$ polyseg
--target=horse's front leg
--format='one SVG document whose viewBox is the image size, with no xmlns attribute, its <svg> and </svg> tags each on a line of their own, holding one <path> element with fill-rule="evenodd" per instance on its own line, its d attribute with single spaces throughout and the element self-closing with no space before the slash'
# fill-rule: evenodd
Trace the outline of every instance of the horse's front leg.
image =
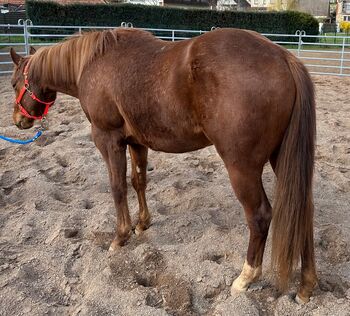
<svg viewBox="0 0 350 316">
<path fill-rule="evenodd" d="M 138 197 L 139 207 L 139 217 L 138 222 L 135 228 L 135 233 L 138 234 L 147 229 L 150 225 L 151 221 L 151 217 L 147 206 L 145 194 L 146 186 L 147 182 L 146 178 L 147 166 L 147 160 L 148 150 L 146 147 L 139 145 L 129 145 L 129 149 L 131 158 L 132 166 L 132 173 L 131 177 L 133 186 L 136 192 Z"/>
<path fill-rule="evenodd" d="M 92 125 L 92 136 L 96 146 L 101 153 L 108 167 L 111 189 L 117 213 L 117 225 L 116 236 L 111 245 L 109 250 L 114 250 L 119 246 L 123 246 L 129 238 L 131 233 L 131 222 L 127 202 L 127 195 L 126 172 L 127 167 L 126 156 L 126 144 L 124 141 L 122 132 L 118 129 L 105 131 L 98 128 Z"/>
</svg>

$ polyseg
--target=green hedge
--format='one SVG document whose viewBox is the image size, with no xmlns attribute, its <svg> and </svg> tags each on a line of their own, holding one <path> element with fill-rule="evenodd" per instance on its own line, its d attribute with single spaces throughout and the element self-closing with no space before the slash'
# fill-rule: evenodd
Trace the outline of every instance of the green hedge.
<svg viewBox="0 0 350 316">
<path fill-rule="evenodd" d="M 134 27 L 151 28 L 189 29 L 198 30 L 209 30 L 212 26 L 241 28 L 253 30 L 261 33 L 290 34 L 294 34 L 296 30 L 305 30 L 307 34 L 311 35 L 318 34 L 318 21 L 310 15 L 305 13 L 289 11 L 285 12 L 243 12 L 231 11 L 195 10 L 150 6 L 123 4 L 114 4 L 88 5 L 82 4 L 62 5 L 52 2 L 35 1 L 29 0 L 26 4 L 27 15 L 35 25 L 73 25 L 106 26 L 120 26 L 121 22 L 132 22 Z"/>
</svg>

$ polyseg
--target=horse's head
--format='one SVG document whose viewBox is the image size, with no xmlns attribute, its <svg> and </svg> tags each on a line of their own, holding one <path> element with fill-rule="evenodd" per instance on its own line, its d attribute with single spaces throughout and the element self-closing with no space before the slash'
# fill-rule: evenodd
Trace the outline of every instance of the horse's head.
<svg viewBox="0 0 350 316">
<path fill-rule="evenodd" d="M 53 104 L 56 97 L 56 92 L 43 87 L 43 85 L 28 78 L 28 73 L 31 62 L 31 57 L 22 57 L 16 53 L 12 47 L 11 49 L 11 57 L 15 65 L 11 83 L 15 91 L 16 98 L 14 106 L 13 119 L 14 123 L 18 128 L 23 129 L 31 128 L 34 124 L 34 120 L 42 120 L 46 115 L 50 106 Z M 31 48 L 31 55 L 35 54 L 35 50 Z"/>
</svg>

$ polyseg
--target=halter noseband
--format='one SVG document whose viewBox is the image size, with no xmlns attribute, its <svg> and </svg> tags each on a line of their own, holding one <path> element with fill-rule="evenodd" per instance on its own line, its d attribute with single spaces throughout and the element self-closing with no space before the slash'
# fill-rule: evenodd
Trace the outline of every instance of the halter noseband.
<svg viewBox="0 0 350 316">
<path fill-rule="evenodd" d="M 46 116 L 48 112 L 50 107 L 54 104 L 55 100 L 49 102 L 45 102 L 41 100 L 30 90 L 29 85 L 28 76 L 27 78 L 28 72 L 28 68 L 29 64 L 28 62 L 24 69 L 23 76 L 24 74 L 24 85 L 21 90 L 17 98 L 16 99 L 16 103 L 18 106 L 20 110 L 21 114 L 28 118 L 36 120 L 42 120 Z M 20 103 L 26 91 L 27 91 L 30 97 L 34 100 L 40 103 L 45 105 L 45 109 L 42 115 L 40 116 L 34 116 L 30 115 L 26 109 Z"/>
</svg>

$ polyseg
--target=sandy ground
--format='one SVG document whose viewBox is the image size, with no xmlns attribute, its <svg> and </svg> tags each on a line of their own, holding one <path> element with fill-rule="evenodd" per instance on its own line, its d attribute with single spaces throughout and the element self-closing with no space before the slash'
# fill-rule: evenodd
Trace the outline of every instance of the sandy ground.
<svg viewBox="0 0 350 316">
<path fill-rule="evenodd" d="M 317 92 L 318 135 L 315 186 L 315 239 L 319 284 L 310 302 L 302 307 L 293 301 L 297 284 L 296 279 L 287 293 L 279 295 L 270 281 L 269 266 L 270 245 L 265 252 L 264 274 L 261 280 L 246 293 L 230 297 L 230 285 L 241 269 L 247 249 L 248 233 L 243 211 L 233 194 L 222 162 L 212 147 L 191 153 L 178 155 L 150 152 L 150 161 L 154 168 L 149 174 L 147 193 L 148 204 L 153 216 L 153 225 L 140 237 L 133 236 L 124 248 L 110 255 L 107 250 L 114 231 L 115 214 L 105 166 L 90 137 L 90 129 L 77 100 L 61 95 L 50 113 L 49 130 L 34 144 L 21 147 L 0 141 L 0 315 L 252 315 L 350 315 L 350 133 L 349 101 L 350 97 L 350 78 L 314 76 Z M 20 131 L 11 124 L 13 94 L 9 77 L 0 77 L 0 134 L 24 138 L 34 135 L 34 131 Z M 266 166 L 264 182 L 268 195 L 272 199 L 274 176 L 270 168 Z M 135 219 L 137 209 L 137 197 L 129 184 L 129 207 Z"/>
</svg>

